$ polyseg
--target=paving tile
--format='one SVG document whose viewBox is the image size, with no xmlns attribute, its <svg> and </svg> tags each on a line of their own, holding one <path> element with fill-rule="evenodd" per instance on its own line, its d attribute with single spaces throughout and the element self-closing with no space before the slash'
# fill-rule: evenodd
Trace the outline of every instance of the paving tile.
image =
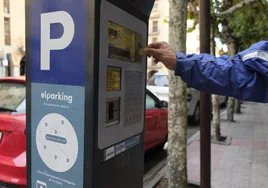
<svg viewBox="0 0 268 188">
<path fill-rule="evenodd" d="M 246 103 L 242 104 L 242 114 L 235 115 L 236 122 L 221 121 L 221 134 L 227 136 L 232 136 L 232 144 L 229 146 L 213 144 L 211 146 L 211 180 L 212 188 L 268 188 L 268 112 L 268 104 Z M 200 182 L 200 141 L 193 141 L 187 148 L 187 158 L 188 180 L 194 182 Z M 226 115 L 221 117 L 226 118 Z"/>
<path fill-rule="evenodd" d="M 211 181 L 213 188 L 268 188 L 268 109 L 268 105 L 252 103 L 244 103 L 242 109 L 243 113 L 235 116 L 236 123 L 231 123 L 224 121 L 221 124 L 221 130 L 223 135 L 228 136 L 232 136 L 232 145 L 227 146 L 212 144 L 211 149 L 211 170 L 212 174 Z M 195 140 L 188 148 L 188 155 L 187 159 L 188 163 L 188 176 L 190 181 L 199 181 L 200 175 L 200 158 L 199 160 L 200 153 L 199 142 Z"/>
</svg>

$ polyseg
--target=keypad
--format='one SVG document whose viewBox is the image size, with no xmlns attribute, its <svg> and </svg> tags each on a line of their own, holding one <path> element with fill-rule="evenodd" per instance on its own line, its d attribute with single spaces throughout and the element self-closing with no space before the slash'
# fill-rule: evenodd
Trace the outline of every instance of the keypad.
<svg viewBox="0 0 268 188">
<path fill-rule="evenodd" d="M 124 95 L 125 103 L 125 111 L 124 124 L 125 126 L 129 126 L 141 121 L 143 112 L 142 113 L 143 105 L 142 101 L 143 91 L 143 74 L 142 72 L 134 71 L 125 71 L 125 97 Z"/>
</svg>

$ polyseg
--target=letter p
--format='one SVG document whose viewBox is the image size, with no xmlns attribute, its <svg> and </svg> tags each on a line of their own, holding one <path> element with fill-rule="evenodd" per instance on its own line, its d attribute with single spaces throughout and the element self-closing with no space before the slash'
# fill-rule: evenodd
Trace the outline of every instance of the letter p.
<svg viewBox="0 0 268 188">
<path fill-rule="evenodd" d="M 74 22 L 70 14 L 64 11 L 56 11 L 58 12 L 54 12 L 41 14 L 41 48 L 40 69 L 43 70 L 50 70 L 50 51 L 53 50 L 60 50 L 64 49 L 69 46 L 73 39 L 75 30 Z M 61 37 L 56 39 L 51 39 L 50 36 L 50 25 L 55 23 L 60 23 L 63 27 L 63 33 Z"/>
</svg>

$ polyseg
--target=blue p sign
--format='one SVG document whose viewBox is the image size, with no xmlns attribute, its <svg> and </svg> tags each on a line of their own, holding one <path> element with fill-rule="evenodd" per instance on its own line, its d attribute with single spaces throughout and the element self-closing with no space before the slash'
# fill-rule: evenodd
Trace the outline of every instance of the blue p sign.
<svg viewBox="0 0 268 188">
<path fill-rule="evenodd" d="M 27 0 L 27 13 L 29 17 L 27 26 L 28 30 L 27 39 L 28 43 L 27 50 L 30 67 L 28 81 L 31 95 L 27 103 L 30 104 L 30 111 L 27 115 L 30 119 L 30 134 L 27 135 L 31 141 L 27 148 L 27 153 L 31 153 L 31 158 L 27 162 L 31 164 L 27 168 L 28 174 L 27 187 L 36 188 L 56 188 L 60 187 L 69 188 L 83 188 L 84 175 L 84 137 L 79 135 L 84 135 L 85 125 L 84 119 L 85 93 L 85 71 L 87 59 L 87 6 L 87 0 Z M 46 120 L 41 122 L 47 116 L 53 115 L 53 123 Z M 71 100 L 66 101 L 67 98 Z"/>
<path fill-rule="evenodd" d="M 40 69 L 43 70 L 50 70 L 50 51 L 53 50 L 60 50 L 64 49 L 69 46 L 73 39 L 75 31 L 75 27 L 74 22 L 70 14 L 64 11 L 59 11 L 55 12 L 45 13 L 41 14 L 41 40 Z M 63 27 L 63 33 L 61 37 L 55 39 L 51 39 L 50 34 L 51 34 L 50 27 L 51 29 L 51 24 L 55 24 L 56 23 L 60 23 Z"/>
</svg>

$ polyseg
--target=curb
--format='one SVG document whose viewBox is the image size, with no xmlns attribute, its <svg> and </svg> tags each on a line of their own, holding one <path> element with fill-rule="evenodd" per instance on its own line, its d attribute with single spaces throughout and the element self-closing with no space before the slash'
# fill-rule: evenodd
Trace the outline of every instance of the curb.
<svg viewBox="0 0 268 188">
<path fill-rule="evenodd" d="M 167 166 L 166 163 L 167 159 L 166 158 L 162 160 L 156 165 L 148 172 L 145 175 L 143 181 L 143 188 L 153 188 L 161 179 L 164 175 L 166 171 Z"/>
</svg>

